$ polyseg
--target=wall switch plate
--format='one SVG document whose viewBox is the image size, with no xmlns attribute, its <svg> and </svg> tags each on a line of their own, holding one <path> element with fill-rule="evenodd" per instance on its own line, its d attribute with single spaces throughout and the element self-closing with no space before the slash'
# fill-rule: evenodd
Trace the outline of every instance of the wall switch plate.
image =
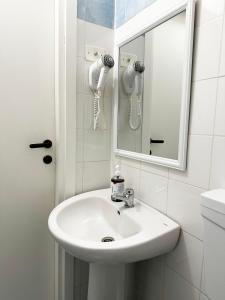
<svg viewBox="0 0 225 300">
<path fill-rule="evenodd" d="M 87 61 L 95 61 L 102 55 L 106 54 L 106 52 L 104 48 L 96 47 L 97 46 L 86 45 L 85 50 L 85 56 Z"/>
<path fill-rule="evenodd" d="M 134 54 L 129 53 L 125 52 L 121 52 L 120 57 L 120 66 L 122 67 L 126 67 L 131 63 L 135 62 L 137 60 L 137 56 Z"/>
</svg>

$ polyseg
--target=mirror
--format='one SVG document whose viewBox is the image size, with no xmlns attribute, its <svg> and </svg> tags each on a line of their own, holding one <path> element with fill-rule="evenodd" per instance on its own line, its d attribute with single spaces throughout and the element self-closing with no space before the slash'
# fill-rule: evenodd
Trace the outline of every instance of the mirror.
<svg viewBox="0 0 225 300">
<path fill-rule="evenodd" d="M 151 29 L 124 43 L 118 47 L 118 90 L 116 126 L 116 146 L 115 152 L 120 155 L 181 169 L 185 169 L 188 120 L 189 110 L 190 75 L 191 57 L 186 54 L 191 53 L 192 45 L 193 32 L 189 32 L 189 41 L 187 41 L 187 11 L 184 10 Z"/>
</svg>

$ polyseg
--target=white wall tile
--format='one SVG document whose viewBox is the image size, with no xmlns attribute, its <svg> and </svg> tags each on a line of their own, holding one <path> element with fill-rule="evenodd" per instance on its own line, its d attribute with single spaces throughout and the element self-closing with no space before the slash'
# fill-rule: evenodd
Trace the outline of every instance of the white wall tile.
<svg viewBox="0 0 225 300">
<path fill-rule="evenodd" d="M 100 130 L 95 130 L 97 131 L 91 130 L 84 130 L 84 161 L 103 161 L 110 160 L 110 134 L 108 131 Z"/>
<path fill-rule="evenodd" d="M 216 114 L 215 123 L 214 134 L 217 135 L 221 135 L 225 136 L 225 118 L 224 114 L 225 110 L 225 77 L 221 78 L 219 78 L 218 87 L 217 103 L 216 108 Z"/>
<path fill-rule="evenodd" d="M 137 283 L 136 287 L 138 294 L 139 295 L 137 300 L 149 300 L 149 299 L 153 300 L 157 300 L 161 299 L 162 295 L 163 288 L 164 270 L 164 257 L 160 256 L 152 259 L 136 263 L 135 274 L 136 283 Z"/>
<path fill-rule="evenodd" d="M 220 67 L 219 74 L 220 76 L 224 76 L 225 74 L 225 23 L 224 21 L 223 26 L 222 42 L 221 52 L 221 56 Z M 224 16 L 225 18 L 225 15 Z"/>
<path fill-rule="evenodd" d="M 194 187 L 186 184 L 171 180 L 170 179 L 168 189 L 168 200 L 167 213 L 170 217 L 178 222 L 182 227 L 185 231 L 195 236 L 200 239 L 202 239 L 203 228 L 201 212 L 200 207 L 200 199 L 201 201 L 200 194 L 205 190 L 198 188 Z"/>
<path fill-rule="evenodd" d="M 113 50 L 114 36 L 113 30 L 108 28 L 91 23 L 87 22 L 85 22 L 86 27 L 85 30 L 85 42 L 87 45 L 91 45 L 104 48 L 109 54 L 113 54 Z"/>
<path fill-rule="evenodd" d="M 141 171 L 140 180 L 140 186 L 138 198 L 143 201 L 147 204 L 155 208 L 160 211 L 165 213 L 166 212 L 167 202 L 167 193 L 168 179 L 164 177 L 153 174 L 143 171 Z"/>
<path fill-rule="evenodd" d="M 135 168 L 140 168 L 141 163 L 140 161 L 127 158 L 122 157 L 120 158 L 121 162 L 122 163 Z"/>
<path fill-rule="evenodd" d="M 75 176 L 76 184 L 76 194 L 78 194 L 82 193 L 83 189 L 83 163 L 77 163 L 76 166 L 76 178 Z"/>
<path fill-rule="evenodd" d="M 212 164 L 210 180 L 210 187 L 213 188 L 225 188 L 225 137 L 214 137 L 213 147 L 212 160 Z"/>
<path fill-rule="evenodd" d="M 83 185 L 83 190 L 84 192 L 93 190 L 97 189 L 108 188 L 110 187 L 110 180 L 109 161 L 101 161 L 97 162 L 85 162 L 84 164 Z"/>
<path fill-rule="evenodd" d="M 191 285 L 175 272 L 168 268 L 166 268 L 165 275 L 165 280 L 164 295 L 163 300 L 199 300 L 199 293 L 197 289 L 196 289 Z"/>
<path fill-rule="evenodd" d="M 205 269 L 205 265 L 204 261 L 205 261 L 203 257 L 203 264 L 202 271 L 201 286 L 201 290 L 205 295 L 206 293 L 206 278 Z"/>
<path fill-rule="evenodd" d="M 169 177 L 172 179 L 193 185 L 199 187 L 207 189 L 209 182 L 210 164 L 211 156 L 212 136 L 192 135 L 189 137 L 188 146 L 187 169 L 185 172 L 181 171 L 173 170 L 169 170 Z"/>
<path fill-rule="evenodd" d="M 164 167 L 148 163 L 142 162 L 141 165 L 141 169 L 147 172 L 148 172 L 158 175 L 166 177 L 168 177 L 168 175 L 169 171 L 167 167 Z"/>
<path fill-rule="evenodd" d="M 114 175 L 115 171 L 115 168 L 118 164 L 121 168 L 122 161 L 121 163 L 121 157 L 117 156 L 112 152 L 111 155 L 111 175 Z"/>
<path fill-rule="evenodd" d="M 140 174 L 140 170 L 136 168 L 134 168 L 128 165 L 122 163 L 121 166 L 121 175 L 124 177 L 125 181 L 125 187 L 128 188 L 133 188 L 135 193 L 135 198 L 138 194 L 139 196 L 139 188 Z"/>
<path fill-rule="evenodd" d="M 167 257 L 166 262 L 169 266 L 171 268 L 179 274 L 189 282 L 199 289 L 201 284 L 202 263 L 203 259 L 203 247 L 201 241 L 186 233 L 182 232 L 177 246 L 174 251 L 168 254 Z"/>
<path fill-rule="evenodd" d="M 103 119 L 102 124 L 103 127 L 102 128 L 106 130 L 111 130 L 112 126 L 112 113 L 113 101 L 113 97 L 114 96 L 110 95 L 109 96 L 105 94 L 102 103 L 102 110 L 103 114 L 102 115 Z M 108 90 L 107 88 L 106 90 Z"/>
<path fill-rule="evenodd" d="M 199 134 L 212 135 L 213 131 L 215 112 L 216 103 L 217 89 L 217 79 L 210 79 L 208 80 L 198 81 L 193 83 L 192 90 L 191 105 L 190 128 L 190 134 Z"/>
<path fill-rule="evenodd" d="M 210 78 L 217 77 L 219 72 L 220 54 L 221 47 L 222 25 L 223 18 L 221 17 L 216 19 L 203 25 L 196 29 L 195 44 L 194 67 L 194 80 L 198 80 Z"/>
<path fill-rule="evenodd" d="M 196 15 L 196 25 L 198 26 L 208 22 L 214 19 L 215 18 L 222 16 L 224 12 L 224 0 L 198 0 L 200 1 L 195 1 L 197 2 Z"/>
</svg>

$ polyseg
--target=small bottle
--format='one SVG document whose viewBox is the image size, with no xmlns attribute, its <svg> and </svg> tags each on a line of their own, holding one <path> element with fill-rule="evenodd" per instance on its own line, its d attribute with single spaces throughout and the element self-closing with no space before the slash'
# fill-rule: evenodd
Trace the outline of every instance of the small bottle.
<svg viewBox="0 0 225 300">
<path fill-rule="evenodd" d="M 119 195 L 123 195 L 124 191 L 124 179 L 121 175 L 120 169 L 119 165 L 116 165 L 115 169 L 115 173 L 114 175 L 111 179 L 112 192 L 111 199 L 116 202 L 121 202 L 121 200 L 117 200 L 116 196 Z"/>
</svg>

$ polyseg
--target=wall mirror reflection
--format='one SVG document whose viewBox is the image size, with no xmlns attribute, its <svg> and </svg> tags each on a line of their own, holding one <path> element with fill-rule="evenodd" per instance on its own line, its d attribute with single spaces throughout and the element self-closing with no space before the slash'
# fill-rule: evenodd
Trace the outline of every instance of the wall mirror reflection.
<svg viewBox="0 0 225 300">
<path fill-rule="evenodd" d="M 170 165 L 176 168 L 184 169 L 186 146 L 185 142 L 187 135 L 188 111 L 190 80 L 191 50 L 192 45 L 190 37 L 187 43 L 187 12 L 184 10 L 158 25 L 123 44 L 118 47 L 119 56 L 118 61 L 118 101 L 116 143 L 116 153 L 124 156 L 133 157 L 136 159 L 147 160 L 164 165 Z"/>
</svg>

